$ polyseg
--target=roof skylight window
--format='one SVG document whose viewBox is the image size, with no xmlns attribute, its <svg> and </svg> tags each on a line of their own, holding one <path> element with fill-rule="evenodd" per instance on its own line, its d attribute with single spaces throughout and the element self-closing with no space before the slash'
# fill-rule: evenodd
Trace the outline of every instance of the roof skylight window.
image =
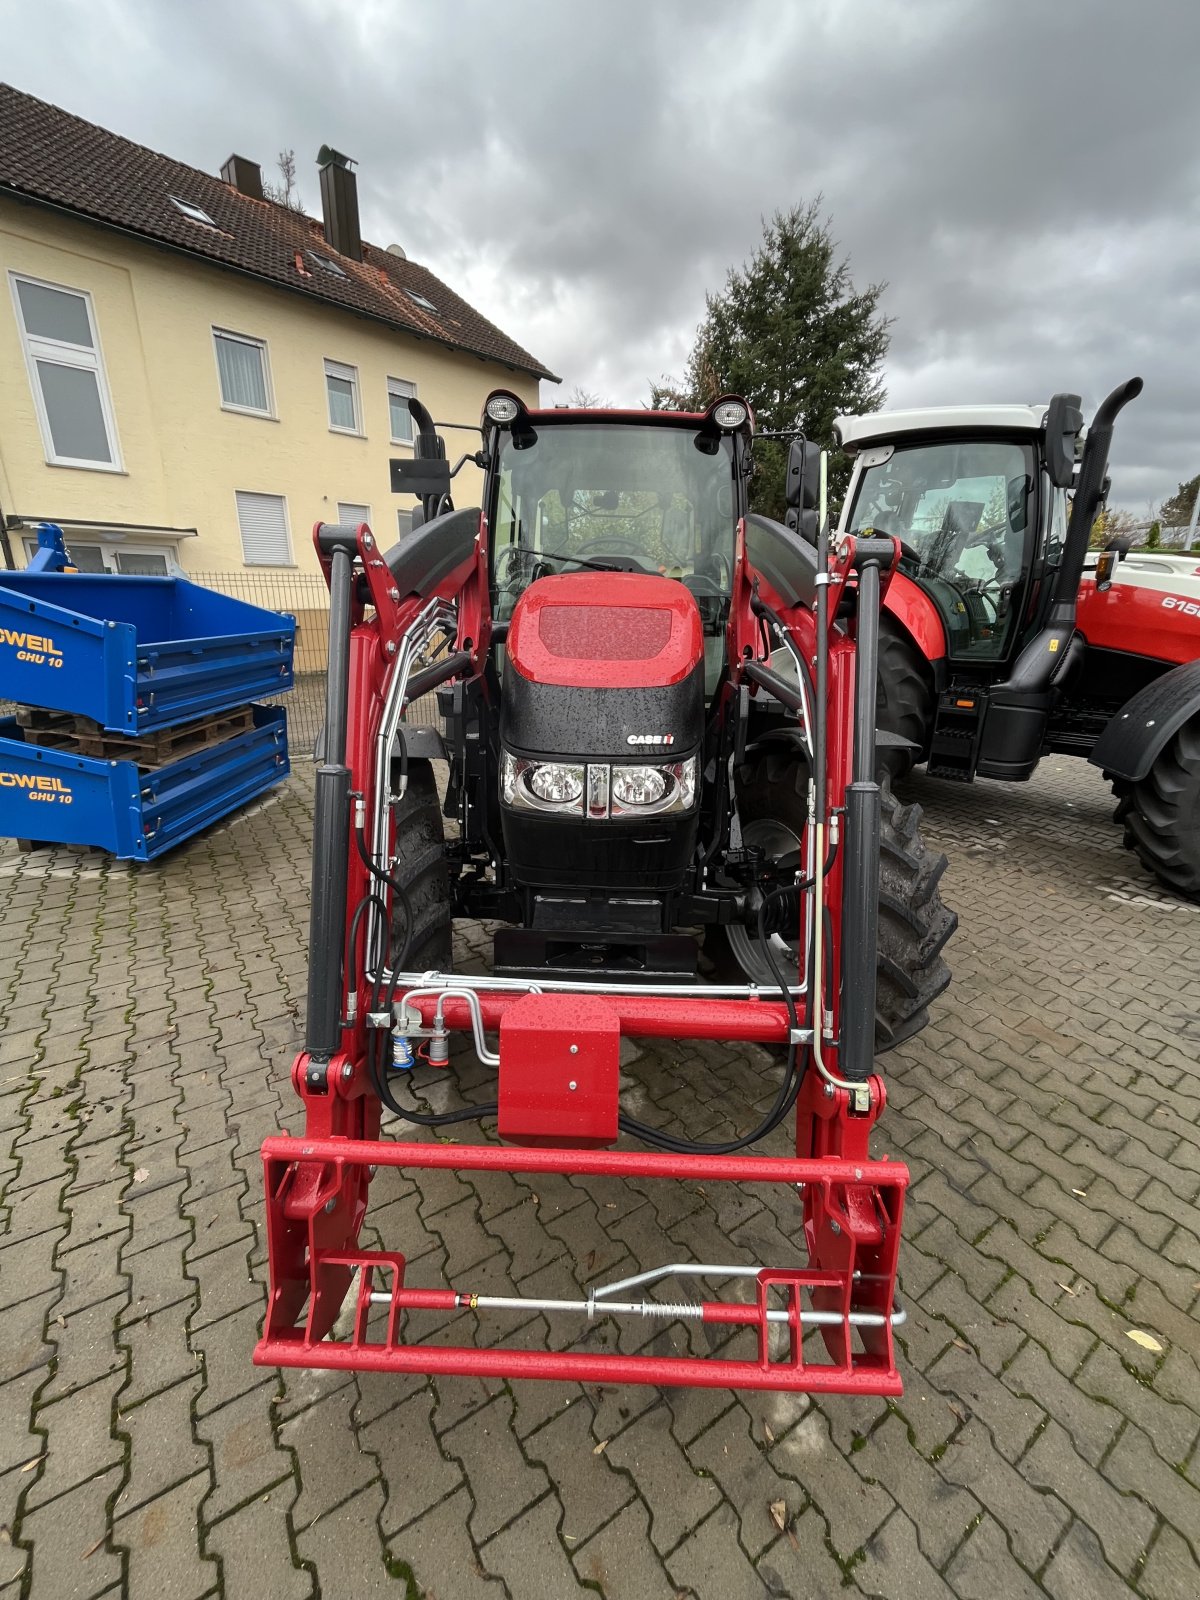
<svg viewBox="0 0 1200 1600">
<path fill-rule="evenodd" d="M 338 263 L 310 249 L 306 253 L 313 262 L 328 274 L 340 278 L 345 278 L 346 274 Z"/>
<path fill-rule="evenodd" d="M 191 220 L 200 224 L 213 228 L 217 226 L 213 219 L 199 206 L 172 195 L 168 197 L 179 212 Z"/>
<path fill-rule="evenodd" d="M 431 312 L 437 314 L 438 310 L 437 306 L 424 296 L 418 292 L 412 289 L 406 289 L 405 293 L 415 304 Z"/>
</svg>

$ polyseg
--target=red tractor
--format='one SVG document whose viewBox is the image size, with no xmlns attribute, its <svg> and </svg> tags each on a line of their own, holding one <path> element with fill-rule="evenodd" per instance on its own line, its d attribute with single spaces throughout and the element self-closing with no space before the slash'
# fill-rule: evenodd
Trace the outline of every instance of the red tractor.
<svg viewBox="0 0 1200 1600">
<path fill-rule="evenodd" d="M 314 536 L 332 596 L 326 726 L 317 774 L 307 1038 L 292 1075 L 306 1115 L 303 1134 L 264 1143 L 270 1273 L 269 1311 L 255 1358 L 260 1364 L 897 1394 L 893 1331 L 904 1315 L 894 1292 L 907 1169 L 867 1148 L 886 1096 L 874 1053 L 914 1034 L 949 977 L 940 953 L 956 922 L 937 894 L 943 862 L 921 844 L 917 808 L 899 805 L 875 774 L 878 604 L 893 580 L 900 550 L 894 538 L 846 537 L 831 555 L 822 513 L 825 459 L 798 440 L 792 448 L 789 526 L 747 513 L 753 425 L 746 402 L 727 396 L 700 414 L 534 409 L 498 391 L 482 417 L 483 509 L 453 510 L 445 445 L 418 401 L 416 459 L 393 465 L 394 485 L 421 498 L 413 532 L 385 553 L 367 527 L 317 525 Z M 669 1250 L 643 1274 L 553 1300 L 407 1282 L 403 1239 L 379 1251 L 359 1241 L 372 1181 L 436 1168 L 782 1184 L 781 1227 L 793 1209 L 794 1259 L 679 1263 Z M 756 1125 L 720 1143 L 701 1143 L 636 1117 L 620 1090 L 620 1041 L 627 1035 L 758 1043 L 778 1050 L 778 1092 Z M 468 1313 L 497 1322 L 532 1309 L 563 1318 L 704 1323 L 726 1342 L 715 1357 L 511 1349 L 437 1340 L 437 1320 Z M 452 971 L 451 924 L 457 917 L 497 923 L 492 970 L 482 977 Z M 416 1098 L 451 1062 L 450 1031 L 469 1035 L 454 1066 L 486 1099 L 435 1115 Z M 733 982 L 705 982 L 697 963 L 704 936 L 745 965 Z M 436 687 L 445 731 L 410 723 L 406 708 Z M 794 1116 L 794 1156 L 765 1156 L 752 1147 Z M 502 1140 L 459 1145 L 443 1136 L 483 1120 Z"/>
<path fill-rule="evenodd" d="M 893 777 L 924 760 L 930 775 L 969 782 L 977 776 L 1022 782 L 1049 752 L 1084 756 L 1112 780 L 1127 844 L 1170 891 L 1200 900 L 1200 610 L 1193 577 L 1146 571 L 1122 581 L 1121 549 L 1111 549 L 1087 572 L 1089 534 L 1106 495 L 1108 449 L 1116 416 L 1143 387 L 1135 378 L 1104 400 L 1084 438 L 1079 396 L 1058 394 L 1047 406 L 988 406 L 889 412 L 837 419 L 838 440 L 855 460 L 841 525 L 844 534 L 885 533 L 900 540 L 900 568 L 886 592 L 880 635 L 879 723 L 891 739 L 880 760 Z"/>
</svg>

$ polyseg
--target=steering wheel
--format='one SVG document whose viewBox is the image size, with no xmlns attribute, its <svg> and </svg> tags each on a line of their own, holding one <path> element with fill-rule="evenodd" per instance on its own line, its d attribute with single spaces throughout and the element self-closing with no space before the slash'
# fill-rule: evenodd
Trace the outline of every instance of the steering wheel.
<svg viewBox="0 0 1200 1600">
<path fill-rule="evenodd" d="M 511 591 L 527 587 L 532 580 L 539 560 L 536 553 L 521 545 L 508 545 L 497 551 L 495 558 L 495 577 L 498 587 Z"/>
<path fill-rule="evenodd" d="M 625 556 L 636 560 L 639 570 L 645 570 L 643 547 L 637 540 L 629 536 L 614 534 L 606 534 L 595 537 L 579 547 L 575 554 L 582 559 L 595 555 L 601 557 L 611 555 L 616 557 Z"/>
</svg>

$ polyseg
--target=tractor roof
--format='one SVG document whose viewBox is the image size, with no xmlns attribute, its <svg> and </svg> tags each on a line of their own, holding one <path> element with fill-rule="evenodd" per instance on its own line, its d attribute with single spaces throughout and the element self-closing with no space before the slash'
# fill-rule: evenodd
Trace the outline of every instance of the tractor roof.
<svg viewBox="0 0 1200 1600">
<path fill-rule="evenodd" d="M 903 434 L 932 434 L 958 432 L 1015 433 L 1035 433 L 1041 430 L 1048 407 L 1044 404 L 1033 405 L 1011 404 L 916 408 L 886 411 L 857 416 L 838 416 L 834 424 L 835 436 L 847 453 L 853 454 L 865 446 L 887 440 Z"/>
</svg>

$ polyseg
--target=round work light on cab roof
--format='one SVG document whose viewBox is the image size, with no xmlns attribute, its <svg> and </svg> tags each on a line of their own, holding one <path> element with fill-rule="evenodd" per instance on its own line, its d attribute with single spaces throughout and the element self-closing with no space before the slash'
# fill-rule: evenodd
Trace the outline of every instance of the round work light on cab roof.
<svg viewBox="0 0 1200 1600">
<path fill-rule="evenodd" d="M 737 399 L 730 399 L 719 402 L 713 409 L 712 416 L 718 427 L 724 430 L 733 431 L 743 426 L 748 417 L 748 408 L 745 402 Z"/>
<path fill-rule="evenodd" d="M 496 393 L 489 397 L 485 406 L 485 412 L 489 420 L 499 425 L 507 425 L 514 421 L 522 409 L 520 402 L 514 397 L 506 393 Z"/>
</svg>

